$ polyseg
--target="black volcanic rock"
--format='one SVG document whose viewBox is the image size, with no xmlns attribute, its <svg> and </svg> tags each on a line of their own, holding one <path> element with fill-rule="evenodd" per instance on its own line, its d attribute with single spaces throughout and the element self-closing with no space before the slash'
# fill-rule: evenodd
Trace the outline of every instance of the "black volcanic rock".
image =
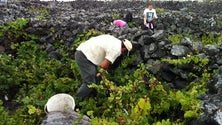
<svg viewBox="0 0 222 125">
<path fill-rule="evenodd" d="M 188 47 L 181 45 L 173 45 L 171 50 L 171 54 L 174 56 L 185 56 L 188 52 Z"/>
</svg>

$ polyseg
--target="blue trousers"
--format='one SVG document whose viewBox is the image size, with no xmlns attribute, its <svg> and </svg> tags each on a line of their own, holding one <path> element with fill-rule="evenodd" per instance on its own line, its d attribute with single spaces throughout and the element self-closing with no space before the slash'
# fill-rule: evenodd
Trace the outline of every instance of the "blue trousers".
<svg viewBox="0 0 222 125">
<path fill-rule="evenodd" d="M 76 51 L 75 54 L 75 59 L 80 69 L 80 71 L 82 79 L 82 84 L 78 90 L 76 96 L 80 98 L 83 98 L 89 95 L 90 95 L 90 94 L 93 90 L 93 89 L 88 87 L 88 85 L 93 84 L 91 83 L 96 83 L 96 76 L 97 70 L 97 66 L 95 65 L 87 59 L 85 55 L 80 51 Z"/>
</svg>

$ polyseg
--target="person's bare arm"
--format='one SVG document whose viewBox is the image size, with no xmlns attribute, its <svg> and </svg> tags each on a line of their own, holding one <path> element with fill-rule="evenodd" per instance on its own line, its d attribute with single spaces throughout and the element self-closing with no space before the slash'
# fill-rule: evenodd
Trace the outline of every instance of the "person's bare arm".
<svg viewBox="0 0 222 125">
<path fill-rule="evenodd" d="M 146 21 L 146 15 L 144 13 L 144 24 L 148 23 Z"/>
<path fill-rule="evenodd" d="M 109 60 L 105 59 L 104 59 L 101 65 L 101 68 L 105 69 L 105 70 L 110 66 L 111 62 Z"/>
</svg>

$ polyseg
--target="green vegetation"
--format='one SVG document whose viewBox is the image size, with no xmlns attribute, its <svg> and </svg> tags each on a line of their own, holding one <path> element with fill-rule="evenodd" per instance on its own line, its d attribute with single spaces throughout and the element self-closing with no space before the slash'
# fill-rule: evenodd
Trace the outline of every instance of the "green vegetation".
<svg viewBox="0 0 222 125">
<path fill-rule="evenodd" d="M 1 123 L 3 125 L 15 125 L 16 123 L 16 122 L 14 118 L 10 118 L 10 115 L 9 114 L 2 105 L 3 103 L 0 99 L 0 109 L 1 117 L 0 115 Z"/>
<path fill-rule="evenodd" d="M 29 34 L 24 31 L 24 29 L 29 22 L 29 19 L 20 18 L 15 21 L 9 22 L 5 25 L 0 25 L 0 37 L 4 37 L 6 38 L 13 43 L 17 41 L 18 40 L 25 40 L 23 41 L 30 40 L 35 40 L 39 38 L 37 36 L 33 34 Z"/>
<path fill-rule="evenodd" d="M 30 7 L 29 10 L 29 12 L 35 14 L 37 19 L 41 20 L 44 19 L 45 19 L 45 15 L 51 14 L 50 13 L 47 9 L 43 8 L 38 8 Z"/>
<path fill-rule="evenodd" d="M 216 36 L 211 33 L 212 34 L 206 35 L 206 34 L 201 37 L 201 40 L 204 45 L 211 44 L 215 45 L 216 44 L 222 43 L 222 33 L 218 36 Z"/>
<path fill-rule="evenodd" d="M 191 119 L 198 118 L 202 112 L 202 110 L 200 107 L 200 100 L 195 98 L 200 94 L 205 93 L 206 84 L 211 77 L 210 73 L 206 67 L 208 63 L 209 59 L 200 59 L 196 56 L 191 56 L 187 57 L 188 61 L 186 61 L 186 58 L 182 59 L 174 60 L 163 59 L 163 61 L 173 65 L 177 66 L 181 64 L 191 64 L 197 67 L 198 72 L 194 72 L 197 74 L 191 72 L 190 73 L 191 80 L 195 75 L 198 80 L 193 81 L 190 85 L 185 88 L 181 90 L 175 90 L 170 88 L 167 83 L 159 80 L 154 76 L 146 71 L 150 66 L 142 64 L 138 65 L 138 67 L 133 74 L 129 75 L 129 71 L 126 67 L 133 61 L 134 57 L 132 57 L 128 60 L 128 64 L 122 63 L 111 77 L 110 74 L 102 75 L 102 80 L 99 85 L 90 85 L 98 90 L 98 95 L 94 99 L 90 98 L 85 101 L 80 103 L 80 106 L 84 107 L 84 109 L 81 109 L 81 113 L 85 113 L 85 112 L 93 118 L 92 123 L 99 124 L 139 124 L 137 125 L 143 124 L 147 125 L 148 124 L 164 124 L 187 124 Z M 200 72 L 204 73 L 201 75 L 198 74 Z M 97 116 L 101 116 L 102 114 L 102 118 Z"/>
<path fill-rule="evenodd" d="M 190 34 L 184 35 L 180 34 L 176 34 L 170 35 L 167 39 L 171 41 L 173 45 L 174 44 L 179 44 L 182 38 L 186 37 L 191 38 L 191 41 L 201 41 L 203 45 L 207 45 L 210 44 L 214 45 L 217 44 L 222 43 L 222 33 L 218 35 L 216 35 L 211 33 L 209 34 L 205 34 L 199 37 L 197 36 L 193 36 Z"/>
<path fill-rule="evenodd" d="M 16 121 L 25 121 L 21 124 L 36 124 L 40 122 L 42 118 L 43 112 L 42 108 L 46 102 L 47 98 L 57 93 L 69 93 L 73 94 L 77 87 L 80 83 L 78 78 L 80 78 L 78 72 L 75 72 L 75 77 L 74 75 L 71 79 L 68 75 L 71 73 L 70 68 L 76 68 L 73 71 L 77 70 L 77 66 L 75 64 L 74 60 L 70 60 L 65 63 L 55 60 L 49 60 L 47 57 L 46 52 L 42 51 L 38 49 L 38 45 L 33 41 L 27 41 L 15 45 L 14 48 L 17 49 L 17 57 L 9 56 L 11 55 L 2 54 L 0 60 L 1 65 L 0 68 L 2 72 L 0 74 L 0 81 L 3 81 L 0 86 L 1 92 L 5 92 L 10 94 L 13 93 L 9 90 L 14 90 L 16 87 L 18 92 L 16 96 L 14 101 L 15 101 L 22 105 L 19 110 L 15 111 L 15 116 Z M 21 115 L 24 117 L 19 117 L 16 115 Z"/>
<path fill-rule="evenodd" d="M 167 39 L 171 41 L 173 45 L 174 44 L 179 44 L 181 39 L 184 37 L 182 34 L 172 34 L 174 35 L 170 35 Z"/>
<path fill-rule="evenodd" d="M 137 56 L 133 55 L 129 58 L 124 56 L 120 65 L 116 70 L 109 73 L 105 72 L 100 68 L 98 76 L 102 78 L 99 85 L 94 84 L 90 86 L 98 91 L 96 97 L 90 97 L 82 101 L 76 99 L 76 111 L 82 114 L 88 115 L 92 120 L 92 125 L 104 124 L 109 125 L 180 125 L 187 124 L 191 120 L 199 117 L 202 112 L 200 105 L 200 101 L 195 97 L 206 92 L 206 84 L 213 74 L 207 68 L 209 61 L 208 59 L 201 59 L 196 55 L 192 55 L 179 59 L 162 59 L 162 61 L 176 67 L 185 64 L 190 64 L 195 68 L 189 72 L 189 77 L 194 80 L 185 88 L 181 90 L 176 90 L 169 87 L 168 83 L 160 80 L 147 71 L 151 66 L 143 64 L 139 64 L 135 70 L 129 68 L 135 60 Z M 16 51 L 16 55 L 6 54 L 0 54 L 0 92 L 3 94 L 10 94 L 15 93 L 12 101 L 21 105 L 16 108 L 9 114 L 6 108 L 2 106 L 2 101 L 0 101 L 0 111 L 1 113 L 0 120 L 2 124 L 11 125 L 29 125 L 40 124 L 45 114 L 43 110 L 45 104 L 50 97 L 57 93 L 66 93 L 74 95 L 81 83 L 81 79 L 78 67 L 75 61 L 69 57 L 66 51 L 73 50 L 82 42 L 96 35 L 102 34 L 102 32 L 91 30 L 85 33 L 78 34 L 76 41 L 69 49 L 61 44 L 65 41 L 61 40 L 55 47 L 61 48 L 64 58 L 64 62 L 57 60 L 48 58 L 45 50 L 40 49 L 38 42 L 38 37 L 32 34 L 28 34 L 23 30 L 28 23 L 28 19 L 20 19 L 0 27 L 0 36 L 9 39 L 13 38 L 16 41 L 11 45 L 11 49 Z M 177 39 L 181 38 L 178 35 Z"/>
<path fill-rule="evenodd" d="M 162 8 L 154 8 L 156 9 L 156 13 L 159 14 L 164 13 L 166 11 Z"/>
<path fill-rule="evenodd" d="M 194 55 L 190 56 L 192 55 L 186 55 L 188 56 L 181 58 L 183 59 L 173 59 L 169 60 L 167 59 L 162 59 L 163 62 L 168 62 L 170 64 L 174 64 L 176 66 L 180 65 L 191 64 L 195 66 L 197 66 L 192 68 L 196 69 L 200 68 L 201 71 L 203 67 L 204 69 L 205 67 L 209 62 L 209 59 L 207 58 L 202 59 L 202 57 L 201 59 L 198 55 Z"/>
<path fill-rule="evenodd" d="M 120 19 L 120 15 L 118 14 L 113 14 L 112 16 L 112 20 L 115 20 Z"/>
<path fill-rule="evenodd" d="M 0 70 L 1 68 L 0 77 L 0 90 L 2 94 L 6 94 L 6 93 L 14 95 L 13 101 L 18 103 L 22 106 L 20 107 L 9 115 L 6 113 L 0 117 L 0 121 L 4 123 L 10 121 L 16 122 L 13 124 L 26 125 L 38 124 L 42 121 L 44 114 L 42 109 L 48 98 L 57 93 L 70 93 L 72 96 L 80 84 L 80 77 L 77 66 L 74 60 L 67 59 L 65 63 L 57 60 L 48 59 L 47 55 L 45 51 L 39 49 L 39 46 L 36 42 L 38 41 L 35 36 L 32 40 L 25 39 L 26 41 L 16 41 L 11 45 L 11 49 L 16 50 L 16 55 L 6 54 L 0 54 Z M 20 34 L 26 34 L 23 29 L 18 28 L 18 30 L 13 30 L 14 33 L 20 31 L 18 37 L 21 37 Z M 6 30 L 5 29 L 0 31 L 1 35 L 7 33 L 12 29 Z M 12 22 L 8 24 L 18 24 L 19 21 L 24 22 L 19 19 L 18 22 Z M 23 24 L 21 24 L 16 27 L 23 26 Z M 9 27 L 7 25 L 0 27 Z M 3 110 L 4 112 L 7 110 Z"/>
<path fill-rule="evenodd" d="M 220 19 L 216 19 L 216 21 L 218 24 L 222 24 L 222 18 L 218 18 Z"/>
<path fill-rule="evenodd" d="M 33 13 L 37 13 L 41 15 L 46 15 L 50 14 L 48 10 L 45 8 L 38 8 L 30 7 L 29 10 L 29 12 Z"/>
<path fill-rule="evenodd" d="M 130 28 L 136 27 L 136 23 L 134 22 L 129 22 L 128 25 Z"/>
<path fill-rule="evenodd" d="M 92 29 L 90 30 L 85 33 L 80 33 L 76 35 L 78 36 L 77 39 L 75 41 L 75 46 L 74 44 L 75 47 L 79 46 L 82 42 L 84 42 L 90 38 L 94 36 L 96 36 L 104 34 L 105 33 L 98 31 L 94 31 L 96 30 Z"/>
<path fill-rule="evenodd" d="M 39 15 L 35 17 L 40 20 L 45 19 L 45 17 L 41 15 Z"/>
</svg>

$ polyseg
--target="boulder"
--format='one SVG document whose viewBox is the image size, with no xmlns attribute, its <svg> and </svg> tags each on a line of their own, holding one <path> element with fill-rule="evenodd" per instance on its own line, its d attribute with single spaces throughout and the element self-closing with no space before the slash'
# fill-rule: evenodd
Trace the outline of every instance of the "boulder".
<svg viewBox="0 0 222 125">
<path fill-rule="evenodd" d="M 73 111 L 69 112 L 51 112 L 47 114 L 47 115 L 42 122 L 41 125 L 71 125 L 75 124 L 80 125 L 90 125 L 90 121 L 91 121 L 87 116 L 83 116 Z M 79 120 L 80 119 L 82 120 Z"/>
<path fill-rule="evenodd" d="M 214 56 L 218 54 L 220 50 L 219 50 L 217 45 L 206 45 L 205 48 L 206 53 L 211 56 Z"/>
<path fill-rule="evenodd" d="M 188 52 L 188 47 L 181 45 L 173 45 L 171 50 L 171 54 L 174 56 L 180 56 L 178 57 L 185 56 Z"/>
<path fill-rule="evenodd" d="M 194 42 L 192 45 L 192 47 L 195 51 L 200 52 L 203 50 L 203 46 L 202 42 Z"/>
<path fill-rule="evenodd" d="M 218 69 L 219 74 L 215 76 L 214 82 L 208 84 L 208 95 L 204 95 L 206 96 L 202 99 L 201 107 L 202 106 L 204 110 L 204 113 L 198 121 L 200 123 L 208 123 L 214 125 L 221 125 L 222 123 L 222 113 L 221 109 L 222 103 L 222 96 L 221 98 L 222 90 L 222 67 L 221 65 Z"/>
<path fill-rule="evenodd" d="M 150 37 L 157 39 L 155 40 L 160 40 L 164 38 L 165 38 L 165 34 L 164 30 L 158 30 L 154 32 L 154 34 Z"/>
<path fill-rule="evenodd" d="M 181 39 L 180 43 L 182 43 L 180 44 L 188 47 L 192 46 L 192 40 L 191 42 L 190 38 L 184 37 L 186 38 Z"/>
</svg>

